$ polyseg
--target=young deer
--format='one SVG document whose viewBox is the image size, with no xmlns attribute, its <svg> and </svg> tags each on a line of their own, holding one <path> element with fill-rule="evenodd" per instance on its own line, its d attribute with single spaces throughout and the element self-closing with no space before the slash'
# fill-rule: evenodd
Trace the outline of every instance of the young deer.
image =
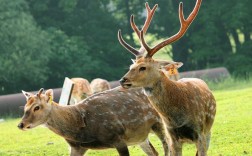
<svg viewBox="0 0 252 156">
<path fill-rule="evenodd" d="M 72 82 L 73 80 L 74 85 L 71 97 L 70 104 L 74 104 L 79 102 L 91 95 L 92 95 L 92 91 L 90 87 L 89 81 L 83 78 L 71 78 Z"/>
<path fill-rule="evenodd" d="M 158 114 L 151 105 L 146 97 L 140 89 L 124 90 L 120 87 L 99 93 L 89 97 L 77 104 L 68 106 L 59 105 L 53 101 L 53 91 L 50 89 L 43 94 L 43 88 L 36 95 L 23 91 L 23 93 L 27 100 L 24 110 L 24 115 L 18 126 L 20 129 L 25 130 L 33 128 L 39 125 L 44 125 L 57 134 L 65 138 L 71 148 L 71 156 L 80 156 L 86 153 L 87 149 L 93 149 L 116 148 L 120 156 L 129 156 L 129 152 L 127 146 L 139 144 L 145 153 L 150 156 L 158 156 L 157 152 L 148 139 L 148 135 L 151 130 L 158 136 L 162 143 L 164 150 L 166 156 L 169 154 L 167 141 L 165 139 L 164 127 Z"/>
<path fill-rule="evenodd" d="M 177 156 L 182 155 L 182 144 L 185 142 L 192 142 L 196 144 L 197 150 L 196 155 L 203 156 L 207 155 L 207 152 L 210 140 L 211 130 L 214 121 L 216 110 L 216 105 L 215 98 L 205 82 L 202 80 L 194 78 L 186 78 L 175 81 L 171 81 L 164 73 L 162 68 L 170 68 L 173 64 L 163 61 L 155 61 L 152 57 L 155 53 L 165 46 L 180 39 L 185 33 L 187 29 L 196 16 L 201 4 L 201 0 L 197 0 L 195 7 L 187 19 L 184 18 L 182 2 L 179 6 L 179 16 L 181 27 L 178 33 L 162 42 L 151 48 L 145 42 L 144 36 L 157 6 L 156 4 L 151 10 L 146 2 L 147 14 L 146 21 L 141 31 L 137 27 L 134 22 L 134 17 L 131 15 L 131 25 L 133 29 L 137 34 L 140 40 L 141 44 L 140 50 L 136 50 L 125 42 L 122 37 L 120 29 L 118 32 L 118 38 L 120 42 L 125 48 L 136 56 L 135 62 L 131 65 L 129 70 L 120 81 L 121 85 L 125 88 L 143 87 L 144 91 L 151 103 L 159 113 L 161 116 L 167 129 L 168 137 L 170 141 L 170 152 L 172 156 Z M 147 53 L 143 55 L 142 49 L 146 49 Z"/>
<path fill-rule="evenodd" d="M 111 89 L 110 88 L 110 85 L 108 81 L 104 79 L 98 78 L 94 79 L 93 79 L 90 84 L 90 88 L 91 88 L 93 94 L 107 90 Z"/>
</svg>

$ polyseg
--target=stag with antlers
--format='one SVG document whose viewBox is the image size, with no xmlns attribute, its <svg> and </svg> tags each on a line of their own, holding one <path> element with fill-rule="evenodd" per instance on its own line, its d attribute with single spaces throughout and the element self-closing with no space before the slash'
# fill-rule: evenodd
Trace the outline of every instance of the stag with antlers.
<svg viewBox="0 0 252 156">
<path fill-rule="evenodd" d="M 118 38 L 121 44 L 130 52 L 136 56 L 135 62 L 131 65 L 129 70 L 120 81 L 122 87 L 127 88 L 142 87 L 150 102 L 160 114 L 167 129 L 167 137 L 170 141 L 170 152 L 172 156 L 178 156 L 182 155 L 182 144 L 185 142 L 191 142 L 196 144 L 197 151 L 196 155 L 201 156 L 206 156 L 210 141 L 211 129 L 214 121 L 216 110 L 216 104 L 214 96 L 204 81 L 196 78 L 186 78 L 175 81 L 171 81 L 164 73 L 163 68 L 167 69 L 175 64 L 170 62 L 155 60 L 151 57 L 162 48 L 180 39 L 184 35 L 188 28 L 195 18 L 199 10 L 201 4 L 201 0 L 197 0 L 195 7 L 187 19 L 185 19 L 183 12 L 183 6 L 180 2 L 179 9 L 179 17 L 181 25 L 180 29 L 178 33 L 163 41 L 152 48 L 148 46 L 144 38 L 146 32 L 158 5 L 155 5 L 152 10 L 146 2 L 147 16 L 143 29 L 139 30 L 134 22 L 134 16 L 132 15 L 130 20 L 132 28 L 137 35 L 141 43 L 141 48 L 138 50 L 132 47 L 123 40 L 120 29 L 118 32 Z"/>
</svg>

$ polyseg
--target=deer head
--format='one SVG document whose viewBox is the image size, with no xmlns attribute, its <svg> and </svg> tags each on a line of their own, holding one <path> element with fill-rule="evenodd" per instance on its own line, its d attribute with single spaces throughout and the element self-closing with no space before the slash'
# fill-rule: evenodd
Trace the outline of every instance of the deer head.
<svg viewBox="0 0 252 156">
<path fill-rule="evenodd" d="M 47 90 L 44 95 L 42 93 L 44 90 L 45 89 L 41 88 L 36 95 L 23 91 L 22 91 L 24 95 L 26 98 L 26 103 L 24 109 L 24 116 L 23 116 L 21 121 L 18 126 L 20 129 L 25 130 L 33 128 L 46 122 L 47 118 L 50 113 L 52 106 L 51 106 L 53 102 L 53 93 L 52 89 Z"/>
<path fill-rule="evenodd" d="M 149 47 L 144 38 L 144 34 L 145 34 L 151 21 L 155 11 L 157 7 L 157 5 L 154 6 L 153 9 L 150 9 L 148 3 L 146 3 L 147 17 L 143 27 L 140 31 L 134 22 L 134 17 L 132 14 L 130 22 L 132 27 L 139 39 L 142 47 L 138 50 L 132 47 L 123 40 L 120 29 L 118 32 L 118 38 L 120 43 L 130 52 L 136 56 L 136 60 L 134 62 L 130 67 L 130 70 L 124 76 L 120 81 L 121 85 L 125 88 L 136 87 L 149 87 L 155 83 L 160 77 L 164 75 L 162 68 L 166 69 L 171 68 L 171 62 L 167 61 L 161 61 L 155 60 L 151 57 L 162 48 L 169 44 L 170 44 L 180 39 L 184 35 L 188 28 L 195 18 L 199 10 L 202 0 L 197 0 L 196 4 L 193 10 L 187 19 L 184 18 L 183 9 L 183 3 L 179 3 L 179 17 L 181 26 L 178 33 L 165 40 L 153 47 Z M 176 63 L 176 62 L 172 65 L 177 64 L 176 68 L 179 68 L 181 63 Z M 146 51 L 148 53 L 143 53 Z"/>
</svg>

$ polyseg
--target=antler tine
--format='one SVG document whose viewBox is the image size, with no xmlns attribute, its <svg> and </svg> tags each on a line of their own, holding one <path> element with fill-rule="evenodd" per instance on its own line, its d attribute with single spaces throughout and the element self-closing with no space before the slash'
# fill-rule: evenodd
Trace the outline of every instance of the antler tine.
<svg viewBox="0 0 252 156">
<path fill-rule="evenodd" d="M 140 38 L 141 44 L 145 49 L 147 51 L 147 55 L 148 57 L 149 53 L 151 53 L 152 49 L 148 46 L 144 38 L 144 33 L 142 30 L 140 33 Z"/>
<path fill-rule="evenodd" d="M 150 8 L 147 2 L 145 3 L 147 12 L 147 18 L 144 25 L 142 29 L 144 33 L 146 33 L 149 26 L 152 20 L 152 18 L 154 15 L 156 8 L 157 10 L 158 4 L 155 4 L 153 8 L 154 9 L 150 9 Z"/>
<path fill-rule="evenodd" d="M 121 34 L 121 30 L 119 30 L 118 33 L 118 38 L 120 43 L 129 51 L 133 54 L 138 57 L 139 56 L 141 56 L 144 52 L 145 50 L 143 46 L 142 45 L 142 41 L 141 44 L 141 48 L 138 50 L 135 49 L 128 44 L 124 41 Z M 146 20 L 143 27 L 142 26 L 141 32 L 142 30 L 145 34 L 151 22 L 153 16 L 158 5 L 157 4 L 152 8 L 154 9 L 150 9 L 150 8 L 147 2 L 145 4 L 147 12 L 147 15 Z M 140 31 L 138 27 L 136 25 L 134 21 L 134 15 L 131 15 L 130 19 L 130 23 L 132 28 L 137 35 L 139 39 L 141 39 L 140 35 Z"/>
<path fill-rule="evenodd" d="M 183 9 L 183 5 L 182 1 L 179 5 L 179 17 L 181 26 L 179 32 L 169 38 L 158 44 L 152 48 L 148 48 L 148 46 L 145 42 L 144 38 L 143 37 L 143 33 L 141 36 L 141 41 L 148 53 L 146 57 L 151 57 L 158 51 L 165 46 L 174 42 L 178 40 L 184 35 L 188 28 L 195 18 L 199 10 L 202 0 L 197 0 L 197 1 L 193 10 L 190 14 L 186 20 L 184 17 Z"/>
<path fill-rule="evenodd" d="M 134 21 L 134 15 L 131 15 L 130 19 L 130 23 L 132 28 L 139 38 L 140 38 L 140 31 L 138 27 L 136 25 Z"/>
<path fill-rule="evenodd" d="M 119 28 L 118 33 L 118 39 L 121 45 L 126 48 L 126 49 L 137 57 L 138 56 L 141 54 L 138 50 L 135 49 L 125 42 L 123 38 L 122 39 L 121 31 Z"/>
<path fill-rule="evenodd" d="M 147 15 L 144 25 L 141 30 L 142 31 L 145 33 L 146 33 L 149 26 L 151 22 L 153 16 L 157 7 L 159 6 L 156 3 L 152 10 L 149 6 L 147 1 L 145 4 L 147 12 Z M 140 31 L 136 25 L 134 21 L 134 15 L 131 15 L 130 22 L 132 28 L 139 38 L 140 40 Z"/>
<path fill-rule="evenodd" d="M 148 2 L 145 3 L 147 14 L 147 16 L 143 27 L 142 27 L 141 31 L 139 29 L 136 25 L 134 21 L 134 15 L 131 15 L 130 22 L 132 28 L 137 35 L 139 39 L 140 40 L 141 40 L 141 36 L 140 31 L 141 33 L 142 30 L 144 34 L 146 33 L 151 22 L 154 14 L 158 6 L 156 3 L 155 5 L 151 10 L 148 3 Z M 144 53 L 146 48 L 143 45 L 141 41 L 140 44 L 141 42 L 141 46 L 139 50 L 140 54 L 143 54 Z"/>
</svg>

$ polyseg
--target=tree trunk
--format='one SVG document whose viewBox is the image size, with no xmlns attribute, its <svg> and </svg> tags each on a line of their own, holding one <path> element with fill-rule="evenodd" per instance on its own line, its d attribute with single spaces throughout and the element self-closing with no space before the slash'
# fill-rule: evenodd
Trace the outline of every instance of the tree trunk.
<svg viewBox="0 0 252 156">
<path fill-rule="evenodd" d="M 236 50 L 239 49 L 240 45 L 241 47 L 241 42 L 239 40 L 239 36 L 236 30 L 234 29 L 232 29 L 231 32 L 232 36 L 233 36 L 236 47 Z"/>
</svg>

